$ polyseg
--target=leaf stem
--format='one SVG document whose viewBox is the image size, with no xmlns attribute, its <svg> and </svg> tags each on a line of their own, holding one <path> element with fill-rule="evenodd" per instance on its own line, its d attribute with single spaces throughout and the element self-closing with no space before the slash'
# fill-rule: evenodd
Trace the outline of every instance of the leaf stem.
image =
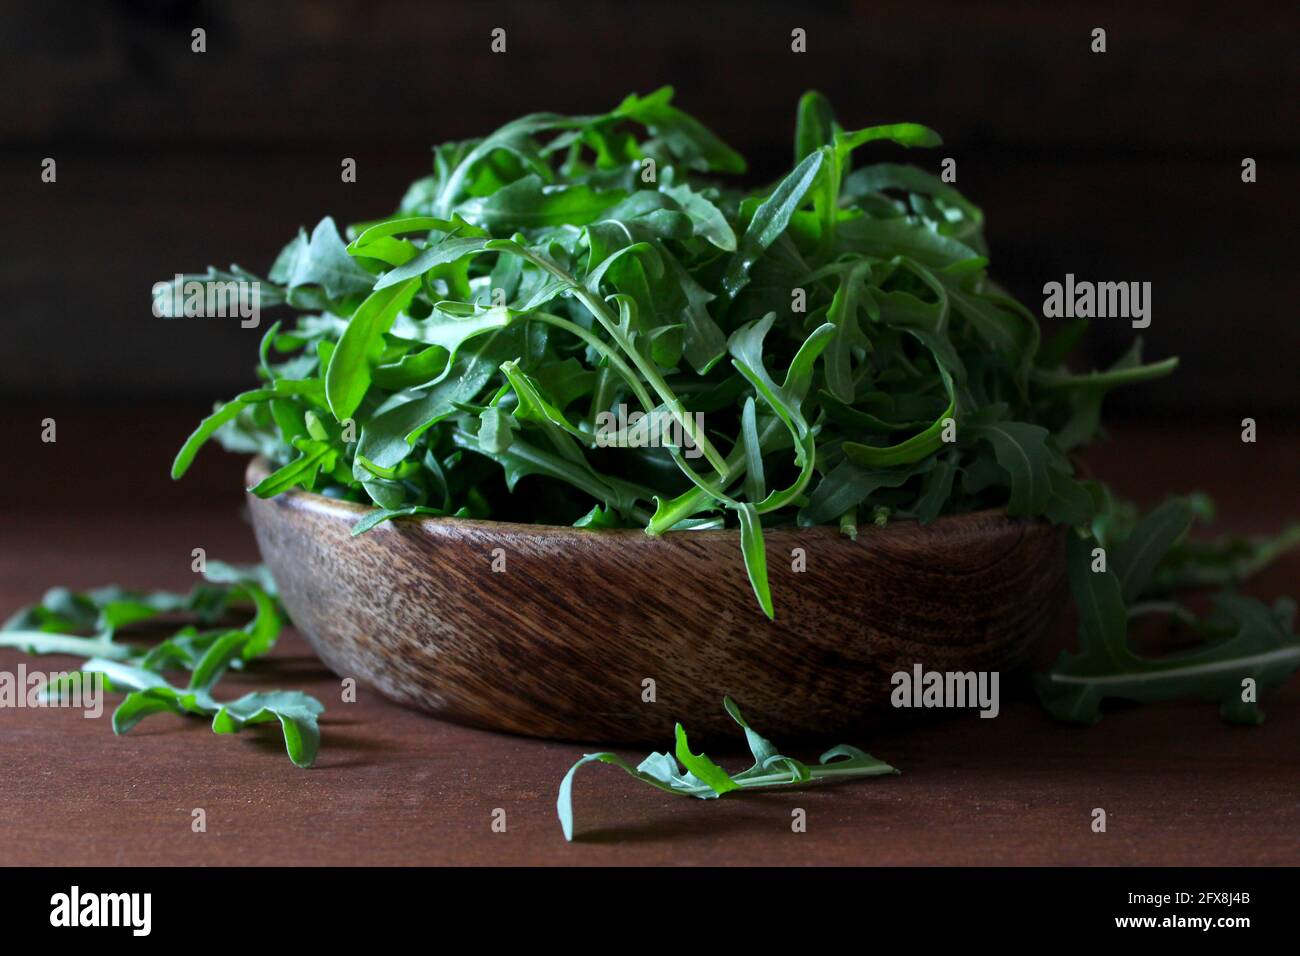
<svg viewBox="0 0 1300 956">
<path fill-rule="evenodd" d="M 557 263 L 544 255 L 511 242 L 492 247 L 516 251 L 567 284 L 582 304 L 591 312 L 630 359 L 640 374 L 659 397 L 664 406 L 671 412 L 683 429 L 720 476 L 725 476 L 727 467 L 725 461 L 703 432 L 696 428 L 694 419 L 652 363 L 644 358 L 609 311 L 604 302 L 594 295 Z"/>
</svg>

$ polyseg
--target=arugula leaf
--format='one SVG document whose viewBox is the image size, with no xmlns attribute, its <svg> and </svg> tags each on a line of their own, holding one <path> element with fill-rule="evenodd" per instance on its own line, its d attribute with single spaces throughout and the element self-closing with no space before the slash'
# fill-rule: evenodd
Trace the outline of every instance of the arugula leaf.
<svg viewBox="0 0 1300 956">
<path fill-rule="evenodd" d="M 1070 722 L 1092 723 L 1099 719 L 1101 701 L 1110 698 L 1149 702 L 1191 696 L 1220 700 L 1223 719 L 1240 723 L 1259 723 L 1264 719 L 1258 704 L 1258 691 L 1279 686 L 1300 666 L 1300 637 L 1292 631 L 1294 605 L 1284 601 L 1271 609 L 1255 600 L 1232 594 L 1217 595 L 1212 616 L 1195 624 L 1208 638 L 1194 649 L 1157 658 L 1140 657 L 1126 644 L 1131 607 L 1126 607 L 1126 595 L 1138 595 L 1159 559 L 1185 529 L 1191 516 L 1185 502 L 1173 501 L 1149 515 L 1123 544 L 1113 550 L 1114 558 L 1104 571 L 1092 571 L 1095 540 L 1072 536 L 1069 546 L 1070 587 L 1080 611 L 1079 654 L 1063 653 L 1051 671 L 1036 680 L 1040 700 L 1053 717 Z M 1247 691 L 1247 680 L 1255 682 L 1253 690 Z"/>
<path fill-rule="evenodd" d="M 796 165 L 821 147 L 833 143 L 836 126 L 831 105 L 822 94 L 816 91 L 808 91 L 799 99 L 795 138 L 794 161 Z"/>
<path fill-rule="evenodd" d="M 127 694 L 113 715 L 114 733 L 124 733 L 149 714 L 166 712 L 213 715 L 213 731 L 230 734 L 247 725 L 279 719 L 290 758 L 301 768 L 313 764 L 320 743 L 316 719 L 324 707 L 312 697 L 298 692 L 257 692 L 223 704 L 210 695 L 225 671 L 266 654 L 274 645 L 285 619 L 275 599 L 276 585 L 265 566 L 237 566 L 214 560 L 207 562 L 206 583 L 195 587 L 188 595 L 171 592 L 129 592 L 114 586 L 81 593 L 62 588 L 51 589 L 40 603 L 19 610 L 0 629 L 0 647 L 14 647 L 35 654 L 68 654 L 87 658 L 80 667 L 84 673 L 103 673 L 110 689 Z M 183 613 L 208 626 L 221 621 L 232 608 L 252 607 L 253 615 L 242 627 L 199 630 L 188 624 L 151 649 L 114 639 L 116 630 Z M 186 688 L 176 688 L 161 673 L 177 667 L 191 671 Z M 68 633 L 95 629 L 91 637 Z"/>
<path fill-rule="evenodd" d="M 327 216 L 320 221 L 308 239 L 303 231 L 282 252 L 271 272 L 272 279 L 278 279 L 291 290 L 304 286 L 319 286 L 330 300 L 340 300 L 353 295 L 368 293 L 375 284 L 375 277 L 359 265 L 349 254 L 332 217 Z"/>
<path fill-rule="evenodd" d="M 11 647 L 32 655 L 55 654 L 67 654 L 92 657 L 96 656 L 114 660 L 126 660 L 140 653 L 140 649 L 132 645 L 113 641 L 107 634 L 85 637 L 23 629 L 15 627 L 0 631 L 0 647 Z"/>
<path fill-rule="evenodd" d="M 677 759 L 691 776 L 703 783 L 720 796 L 739 787 L 726 772 L 703 753 L 695 754 L 691 752 L 685 731 L 679 722 L 675 729 L 676 741 L 675 754 Z"/>
<path fill-rule="evenodd" d="M 1201 543 L 1185 540 L 1171 548 L 1157 568 L 1147 589 L 1150 594 L 1164 594 L 1180 590 L 1213 587 L 1225 588 L 1239 585 L 1300 545 L 1300 524 L 1291 524 L 1275 535 L 1246 536 L 1227 536 L 1212 542 Z"/>
<path fill-rule="evenodd" d="M 317 718 L 325 710 L 317 699 L 300 692 L 258 692 L 224 703 L 214 700 L 209 691 L 238 649 L 232 642 L 218 642 L 204 655 L 187 689 L 176 688 L 156 673 L 114 661 L 96 658 L 85 662 L 82 672 L 103 674 L 111 690 L 127 693 L 113 715 L 114 734 L 123 735 L 150 714 L 169 712 L 213 717 L 212 732 L 220 734 L 235 733 L 247 726 L 279 719 L 288 755 L 294 764 L 305 769 L 313 764 L 318 753 L 320 737 Z"/>
<path fill-rule="evenodd" d="M 755 211 L 739 241 L 722 281 L 722 287 L 728 298 L 734 298 L 750 280 L 750 270 L 758 259 L 788 227 L 796 211 L 803 203 L 821 171 L 824 157 L 820 151 L 804 158 L 777 186 Z"/>
<path fill-rule="evenodd" d="M 702 799 L 713 799 L 736 790 L 798 785 L 827 779 L 878 776 L 900 773 L 895 768 L 853 747 L 840 745 L 822 753 L 817 766 L 809 766 L 779 753 L 773 745 L 748 725 L 735 702 L 724 697 L 724 708 L 744 731 L 755 761 L 753 767 L 732 776 L 705 755 L 691 753 L 685 730 L 676 724 L 675 757 L 667 753 L 653 753 L 635 767 L 616 754 L 605 752 L 584 755 L 569 770 L 561 781 L 557 799 L 557 812 L 566 841 L 574 838 L 574 820 L 572 804 L 572 784 L 578 769 L 592 763 L 612 764 L 644 782 L 670 793 Z"/>
<path fill-rule="evenodd" d="M 561 225 L 586 225 L 628 197 L 622 189 L 596 190 L 585 184 L 566 185 L 548 185 L 534 172 L 487 196 L 473 198 L 459 205 L 457 212 L 467 220 L 496 234 Z"/>
<path fill-rule="evenodd" d="M 661 138 L 674 155 L 690 168 L 702 171 L 742 173 L 747 169 L 744 159 L 694 118 L 672 106 L 673 88 L 666 86 L 644 97 L 631 94 L 611 113 L 614 118 L 628 117 L 642 123 L 656 136 Z"/>
<path fill-rule="evenodd" d="M 1193 518 L 1191 506 L 1186 500 L 1175 498 L 1167 501 L 1143 518 L 1132 533 L 1111 552 L 1111 565 L 1122 584 L 1122 598 L 1126 605 L 1132 605 L 1146 589 L 1159 563 L 1190 526 Z"/>
<path fill-rule="evenodd" d="M 735 251 L 737 247 L 737 238 L 731 226 L 724 215 L 712 201 L 702 192 L 695 191 L 688 184 L 681 184 L 661 187 L 662 191 L 673 198 L 692 219 L 695 233 L 723 251 Z"/>
<path fill-rule="evenodd" d="M 377 289 L 356 309 L 329 360 L 325 377 L 325 394 L 336 420 L 342 422 L 350 418 L 360 404 L 370 385 L 372 368 L 381 354 L 383 336 L 393 324 L 400 310 L 410 302 L 418 285 L 418 279 L 412 278 L 400 284 Z"/>
<path fill-rule="evenodd" d="M 288 755 L 295 765 L 306 769 L 313 765 L 319 750 L 320 737 L 317 719 L 325 708 L 314 698 L 300 692 L 275 691 L 250 693 L 233 701 L 221 705 L 213 716 L 212 728 L 214 733 L 223 734 L 235 733 L 245 727 L 273 720 L 280 721 Z"/>
<path fill-rule="evenodd" d="M 184 308 L 187 300 L 186 287 L 192 282 L 202 283 L 206 289 L 207 283 L 238 283 L 249 285 L 256 283 L 258 308 L 281 305 L 285 300 L 285 290 L 274 281 L 261 280 L 254 274 L 232 263 L 230 270 L 221 270 L 210 266 L 204 274 L 186 274 L 155 286 L 153 304 L 157 315 L 164 318 L 179 318 L 184 316 L 176 311 L 177 304 Z M 247 294 L 241 289 L 237 294 L 241 296 Z"/>
<path fill-rule="evenodd" d="M 741 546 L 748 575 L 757 598 L 764 612 L 769 619 L 774 619 L 775 613 L 768 583 L 765 548 L 761 525 L 754 504 L 742 501 L 737 509 L 740 520 Z"/>
</svg>

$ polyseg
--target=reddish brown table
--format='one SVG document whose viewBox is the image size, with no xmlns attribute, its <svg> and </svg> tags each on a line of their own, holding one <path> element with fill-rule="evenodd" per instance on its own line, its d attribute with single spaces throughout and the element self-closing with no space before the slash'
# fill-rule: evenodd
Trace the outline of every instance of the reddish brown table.
<svg viewBox="0 0 1300 956">
<path fill-rule="evenodd" d="M 904 770 L 901 776 L 823 788 L 758 794 L 707 802 L 678 798 L 644 786 L 608 766 L 584 769 L 575 786 L 580 843 L 565 844 L 555 817 L 555 788 L 584 745 L 523 739 L 452 726 L 390 704 L 363 686 L 356 704 L 341 703 L 339 684 L 296 634 L 288 633 L 268 663 L 220 687 L 221 693 L 271 686 L 308 690 L 327 704 L 318 766 L 305 773 L 290 764 L 274 731 L 215 737 L 201 720 L 153 716 L 125 737 L 70 710 L 0 709 L 0 864 L 661 864 L 1268 864 L 1300 861 L 1300 679 L 1264 700 L 1269 720 L 1259 728 L 1225 727 L 1213 706 L 1194 702 L 1118 710 L 1089 730 L 1055 724 L 1030 700 L 1007 701 L 998 720 L 954 719 L 853 741 Z M 250 530 L 239 518 L 239 463 L 216 452 L 205 452 L 192 486 L 168 485 L 165 464 L 189 420 L 172 413 L 66 411 L 57 446 L 38 447 L 25 434 L 45 413 L 20 409 L 3 414 L 5 436 L 24 436 L 26 472 L 8 474 L 0 546 L 0 615 L 34 599 L 50 584 L 188 588 L 191 547 L 236 562 L 256 559 Z M 1241 447 L 1233 421 L 1123 428 L 1091 461 L 1123 491 L 1149 503 L 1166 492 L 1203 488 L 1218 495 L 1223 528 L 1264 531 L 1300 514 L 1300 431 L 1266 424 L 1258 445 Z M 1291 556 L 1251 585 L 1255 595 L 1300 594 L 1300 556 Z M 95 460 L 107 506 L 85 499 L 69 470 Z M 21 659 L 48 671 L 68 661 L 0 651 L 0 670 L 13 670 Z M 1106 808 L 1109 831 L 1096 835 L 1089 827 L 1093 807 Z M 791 810 L 807 810 L 807 833 L 791 833 Z M 191 832 L 193 809 L 206 810 L 207 833 Z M 492 832 L 495 809 L 506 811 L 506 833 Z M 137 458 L 113 451 L 119 443 L 144 449 Z"/>
</svg>

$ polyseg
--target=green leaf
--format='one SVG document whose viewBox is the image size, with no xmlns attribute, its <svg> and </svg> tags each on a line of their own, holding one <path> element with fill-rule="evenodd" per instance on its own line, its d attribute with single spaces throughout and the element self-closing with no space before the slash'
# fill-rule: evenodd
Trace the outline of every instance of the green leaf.
<svg viewBox="0 0 1300 956">
<path fill-rule="evenodd" d="M 210 648 L 195 671 L 189 689 L 178 689 L 153 672 L 103 659 L 91 659 L 82 666 L 85 673 L 103 673 L 112 690 L 129 692 L 113 714 L 113 725 L 115 734 L 125 734 L 144 718 L 154 713 L 169 712 L 213 717 L 212 730 L 219 734 L 234 733 L 250 725 L 279 719 L 290 759 L 299 767 L 308 768 L 314 763 L 319 747 L 318 716 L 325 710 L 318 700 L 302 693 L 281 691 L 252 693 L 231 702 L 219 703 L 207 692 L 239 652 L 236 632 L 231 632 Z"/>
<path fill-rule="evenodd" d="M 652 753 L 636 768 L 616 754 L 608 752 L 584 754 L 569 770 L 561 781 L 557 798 L 557 813 L 566 841 L 574 839 L 574 819 L 572 803 L 572 785 L 578 769 L 592 763 L 612 764 L 645 783 L 670 793 L 702 799 L 714 799 L 735 790 L 797 785 L 827 779 L 878 776 L 899 773 L 896 769 L 853 747 L 840 745 L 822 753 L 818 766 L 810 767 L 777 752 L 776 747 L 749 726 L 734 701 L 724 697 L 725 709 L 744 730 L 756 763 L 749 769 L 733 777 L 706 756 L 692 754 L 684 730 L 679 723 L 676 727 L 675 759 L 670 753 Z M 684 774 L 678 766 L 678 759 L 687 770 Z"/>
<path fill-rule="evenodd" d="M 661 251 L 661 259 L 666 265 L 668 274 L 675 282 L 680 298 L 674 296 L 673 300 L 677 307 L 677 315 L 684 327 L 684 354 L 693 369 L 701 375 L 706 374 L 726 351 L 726 337 L 708 310 L 708 304 L 717 298 L 697 282 L 676 258 Z"/>
<path fill-rule="evenodd" d="M 461 347 L 471 339 L 507 328 L 518 319 L 518 313 L 506 307 L 493 307 L 461 316 L 436 308 L 426 320 L 417 321 L 400 314 L 392 329 L 395 334 L 422 342 L 441 350 L 438 360 L 424 360 L 414 363 L 415 380 L 411 384 L 422 386 L 435 385 L 452 372 Z M 420 370 L 426 371 L 423 376 L 419 375 Z"/>
<path fill-rule="evenodd" d="M 1255 600 L 1226 593 L 1215 597 L 1213 614 L 1197 626 L 1210 637 L 1196 648 L 1158 658 L 1139 657 L 1126 644 L 1129 614 L 1124 601 L 1125 585 L 1115 567 L 1121 566 L 1130 583 L 1149 575 L 1154 554 L 1177 538 L 1185 526 L 1186 503 L 1175 501 L 1149 516 L 1134 532 L 1131 545 L 1115 548 L 1116 560 L 1103 572 L 1092 572 L 1094 540 L 1071 537 L 1068 558 L 1072 593 L 1080 609 L 1079 654 L 1063 653 L 1049 673 L 1039 676 L 1036 689 L 1045 708 L 1057 719 L 1088 724 L 1099 719 L 1102 700 L 1113 698 L 1141 702 L 1191 697 L 1219 699 L 1225 721 L 1256 724 L 1264 719 L 1258 705 L 1258 691 L 1279 686 L 1300 666 L 1300 638 L 1292 631 L 1293 605 L 1282 601 L 1272 610 Z M 1252 695 L 1245 693 L 1247 678 L 1256 684 Z"/>
<path fill-rule="evenodd" d="M 320 736 L 317 719 L 325 708 L 314 698 L 300 692 L 275 691 L 252 693 L 220 706 L 213 716 L 212 729 L 216 734 L 228 734 L 237 732 L 245 727 L 273 720 L 280 722 L 288 755 L 296 766 L 306 769 L 313 765 L 319 752 Z"/>
<path fill-rule="evenodd" d="M 767 564 L 762 529 L 755 506 L 749 502 L 742 502 L 737 509 L 740 522 L 741 547 L 746 569 L 751 585 L 763 611 L 769 619 L 774 619 L 774 608 L 767 577 Z"/>
<path fill-rule="evenodd" d="M 572 807 L 572 784 L 577 770 L 583 766 L 597 762 L 616 765 L 629 774 L 651 785 L 670 792 L 681 792 L 670 784 L 651 774 L 638 770 L 614 753 L 602 752 L 584 755 L 569 770 L 561 781 L 557 798 L 557 812 L 566 841 L 572 841 L 574 834 L 574 823 Z"/>
<path fill-rule="evenodd" d="M 723 251 L 735 251 L 737 247 L 737 239 L 732 228 L 721 211 L 703 193 L 695 191 L 685 184 L 661 187 L 662 191 L 677 201 L 685 212 L 690 216 L 695 228 L 695 233 Z"/>
<path fill-rule="evenodd" d="M 719 796 L 739 788 L 725 771 L 704 754 L 693 754 L 690 749 L 686 733 L 679 722 L 675 727 L 676 741 L 675 756 L 690 774 L 708 786 Z"/>
<path fill-rule="evenodd" d="M 1157 569 L 1148 588 L 1148 592 L 1165 593 L 1183 589 L 1236 586 L 1247 580 L 1287 553 L 1300 545 L 1300 524 L 1291 524 L 1276 535 L 1226 536 L 1210 542 L 1184 541 L 1174 547 Z"/>
<path fill-rule="evenodd" d="M 1051 477 L 1049 471 L 1051 456 L 1046 444 L 1049 434 L 1045 428 L 1023 422 L 998 422 L 990 425 L 974 426 L 969 429 L 977 439 L 986 441 L 992 446 L 998 463 L 1010 477 L 1011 495 L 1007 510 L 1010 516 L 1042 514 L 1047 505 L 1051 489 Z"/>
<path fill-rule="evenodd" d="M 744 731 L 748 745 L 754 758 L 754 764 L 750 769 L 736 775 L 732 779 L 738 787 L 743 786 L 744 782 L 770 773 L 773 767 L 784 768 L 791 773 L 791 783 L 802 783 L 811 779 L 811 772 L 807 766 L 798 761 L 780 754 L 772 743 L 752 728 L 744 718 L 738 706 L 730 697 L 724 697 L 724 707 L 728 713 Z"/>
<path fill-rule="evenodd" d="M 874 126 L 840 134 L 835 137 L 835 144 L 838 150 L 851 151 L 869 142 L 880 141 L 890 141 L 905 146 L 933 147 L 942 145 L 942 139 L 936 132 L 920 124 L 907 123 Z"/>
<path fill-rule="evenodd" d="M 391 509 L 377 509 L 366 514 L 351 527 L 351 535 L 355 537 L 368 531 L 380 524 L 396 518 L 420 515 L 443 517 L 446 513 L 440 509 L 424 506 L 407 506 Z"/>
<path fill-rule="evenodd" d="M 188 689 L 207 692 L 214 686 L 235 659 L 242 658 L 242 652 L 249 639 L 249 635 L 241 630 L 233 630 L 224 634 L 209 647 L 192 671 Z"/>
<path fill-rule="evenodd" d="M 1123 599 L 1126 605 L 1131 605 L 1146 589 L 1160 562 L 1191 525 L 1194 513 L 1185 499 L 1173 498 L 1165 502 L 1143 518 L 1128 538 L 1112 550 L 1110 557 L 1111 566 L 1121 581 Z"/>
<path fill-rule="evenodd" d="M 481 236 L 447 236 L 423 250 L 410 260 L 384 274 L 374 285 L 376 292 L 396 286 L 403 287 L 436 268 L 456 263 L 483 252 L 489 239 Z"/>
<path fill-rule="evenodd" d="M 283 304 L 286 291 L 273 281 L 261 280 L 254 274 L 233 264 L 229 270 L 221 270 L 211 266 L 203 274 L 186 274 L 155 285 L 153 292 L 153 307 L 157 316 L 164 318 L 182 318 L 191 302 L 195 305 L 198 315 L 209 316 L 214 314 L 208 303 L 211 294 L 213 306 L 224 308 L 229 315 L 240 314 L 235 310 L 252 307 L 255 288 L 257 308 L 268 308 Z M 191 283 L 200 283 L 201 296 L 190 294 L 194 291 Z"/>
<path fill-rule="evenodd" d="M 447 217 L 472 173 L 500 150 L 512 154 L 537 173 L 549 176 L 551 171 L 542 158 L 531 138 L 535 134 L 555 130 L 581 128 L 590 124 L 594 117 L 566 117 L 550 113 L 534 113 L 508 123 L 480 141 L 460 157 L 454 168 L 448 170 L 430 206 L 435 215 L 441 218 Z M 403 201 L 403 210 L 409 209 L 411 204 Z"/>
<path fill-rule="evenodd" d="M 411 454 L 417 441 L 431 428 L 457 412 L 458 406 L 471 401 L 483 391 L 511 344 L 492 334 L 477 341 L 469 351 L 459 356 L 445 376 L 435 385 L 427 389 L 395 395 L 377 409 L 373 417 L 362 425 L 356 455 L 383 469 L 395 468 Z"/>
<path fill-rule="evenodd" d="M 88 657 L 99 657 L 111 660 L 126 660 L 140 653 L 140 649 L 130 644 L 114 642 L 107 634 L 85 637 L 14 628 L 0 631 L 0 647 L 14 648 L 33 655 L 54 654 L 64 654 Z"/>
<path fill-rule="evenodd" d="M 703 171 L 742 173 L 747 169 L 744 159 L 698 121 L 671 105 L 673 91 L 672 87 L 664 87 L 644 97 L 629 95 L 612 113 L 612 117 L 632 119 L 646 126 L 654 135 L 662 140 L 678 159 L 690 168 Z"/>
<path fill-rule="evenodd" d="M 836 332 L 825 354 L 827 388 L 838 401 L 848 404 L 854 401 L 855 386 L 851 368 L 852 349 L 865 347 L 869 342 L 859 327 L 857 316 L 861 295 L 865 287 L 865 278 L 870 272 L 870 263 L 861 262 L 845 271 L 827 313 L 827 320 L 835 326 Z"/>
<path fill-rule="evenodd" d="M 485 197 L 475 197 L 459 205 L 457 212 L 467 220 L 495 234 L 510 234 L 517 230 L 563 225 L 586 225 L 625 199 L 628 195 L 623 189 L 595 190 L 584 184 L 566 185 L 547 185 L 537 174 L 530 174 Z"/>
<path fill-rule="evenodd" d="M 980 234 L 984 221 L 983 212 L 956 189 L 933 174 L 917 167 L 888 163 L 879 163 L 856 170 L 843 181 L 843 197 L 850 201 L 861 201 L 866 197 L 893 189 L 926 196 L 938 205 L 941 217 L 933 223 L 937 231 L 965 242 L 974 242 L 976 252 L 983 252 Z"/>
<path fill-rule="evenodd" d="M 823 524 L 832 521 L 850 509 L 862 505 L 879 489 L 900 487 L 916 474 L 921 466 L 913 465 L 881 467 L 862 467 L 849 460 L 845 460 L 832 469 L 815 487 L 799 514 L 799 523 L 803 525 Z"/>
<path fill-rule="evenodd" d="M 375 277 L 364 269 L 349 255 L 332 217 L 327 216 L 314 228 L 309 241 L 303 232 L 282 254 L 271 274 L 284 276 L 284 285 L 292 289 L 302 286 L 319 286 L 330 299 L 336 300 L 355 295 L 369 293 L 375 283 Z"/>
<path fill-rule="evenodd" d="M 300 455 L 265 478 L 249 490 L 258 497 L 265 498 L 272 497 L 290 488 L 300 486 L 310 487 L 316 476 L 322 469 L 329 470 L 337 453 L 327 442 L 299 440 Z"/>
<path fill-rule="evenodd" d="M 750 502 L 761 502 L 766 495 L 761 445 L 759 439 L 756 422 L 755 404 L 752 397 L 746 397 L 743 407 L 741 433 L 746 462 L 745 485 L 745 493 Z"/>
<path fill-rule="evenodd" d="M 497 454 L 505 452 L 511 444 L 516 426 L 516 418 L 498 407 L 488 407 L 481 415 L 478 436 L 480 446 L 487 454 Z"/>
<path fill-rule="evenodd" d="M 1147 365 L 1141 363 L 1142 339 L 1136 339 L 1130 349 L 1109 369 L 1103 372 L 1093 372 L 1081 375 L 1063 371 L 1034 370 L 1033 375 L 1036 384 L 1069 403 L 1071 407 L 1070 416 L 1057 434 L 1057 443 L 1065 450 L 1073 449 L 1095 438 L 1100 428 L 1100 416 L 1103 399 L 1113 388 L 1153 380 L 1169 374 L 1176 368 L 1178 361 L 1175 357 Z"/>
<path fill-rule="evenodd" d="M 336 420 L 342 422 L 350 418 L 360 404 L 370 386 L 372 368 L 377 362 L 382 348 L 383 336 L 392 325 L 398 313 L 409 304 L 420 282 L 413 278 L 401 284 L 388 286 L 376 290 L 357 308 L 330 359 L 325 377 L 325 394 Z"/>
<path fill-rule="evenodd" d="M 175 458 L 171 473 L 172 479 L 180 479 L 188 469 L 199 449 L 222 427 L 231 422 L 247 408 L 256 403 L 266 402 L 278 397 L 318 394 L 321 390 L 321 383 L 317 381 L 290 381 L 280 379 L 270 388 L 245 392 L 220 407 L 211 415 L 204 419 L 187 440 Z"/>
<path fill-rule="evenodd" d="M 843 249 L 884 259 L 902 255 L 934 268 L 944 268 L 979 257 L 974 249 L 959 240 L 941 235 L 920 224 L 897 219 L 876 219 L 866 215 L 842 220 L 837 226 L 836 239 Z"/>
<path fill-rule="evenodd" d="M 921 494 L 916 507 L 917 520 L 923 525 L 928 525 L 934 521 L 950 498 L 957 467 L 955 453 L 937 457 L 933 468 L 926 474 Z"/>
<path fill-rule="evenodd" d="M 835 127 L 833 112 L 829 103 L 823 95 L 815 91 L 807 91 L 799 100 L 795 140 L 794 162 L 797 164 L 825 145 L 829 145 L 833 142 Z"/>
<path fill-rule="evenodd" d="M 763 254 L 788 227 L 796 211 L 805 201 L 822 168 L 824 157 L 820 151 L 804 158 L 778 185 L 756 210 L 739 241 L 722 280 L 722 287 L 728 298 L 734 298 L 750 280 L 751 269 Z"/>
</svg>

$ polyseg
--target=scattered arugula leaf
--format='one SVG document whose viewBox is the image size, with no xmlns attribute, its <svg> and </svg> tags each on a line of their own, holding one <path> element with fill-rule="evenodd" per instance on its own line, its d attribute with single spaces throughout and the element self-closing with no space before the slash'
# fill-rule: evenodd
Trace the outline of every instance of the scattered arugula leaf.
<svg viewBox="0 0 1300 956">
<path fill-rule="evenodd" d="M 248 634 L 232 631 L 213 643 L 196 663 L 186 688 L 177 688 L 155 671 L 108 659 L 94 658 L 83 663 L 83 673 L 102 673 L 109 689 L 127 694 L 111 717 L 115 734 L 124 734 L 150 714 L 162 712 L 211 716 L 213 732 L 219 734 L 235 733 L 247 726 L 275 720 L 280 721 L 288 755 L 294 764 L 305 769 L 314 763 L 319 747 L 318 716 L 325 710 L 317 699 L 300 692 L 254 692 L 224 703 L 214 700 L 210 691 L 248 641 Z"/>
<path fill-rule="evenodd" d="M 691 753 L 685 731 L 679 723 L 676 727 L 675 757 L 668 753 L 653 753 L 635 767 L 617 755 L 609 752 L 586 754 L 572 766 L 561 781 L 557 799 L 557 812 L 566 840 L 572 841 L 574 836 L 572 785 L 577 770 L 585 765 L 598 762 L 615 765 L 642 781 L 671 793 L 710 800 L 732 791 L 796 785 L 828 779 L 876 776 L 900 773 L 895 768 L 853 747 L 840 745 L 822 753 L 817 766 L 809 766 L 779 753 L 771 742 L 757 733 L 745 720 L 736 704 L 728 697 L 723 699 L 726 711 L 744 731 L 754 760 L 751 768 L 731 776 L 705 755 Z"/>
<path fill-rule="evenodd" d="M 164 711 L 212 716 L 215 733 L 233 733 L 248 725 L 279 719 L 290 758 L 298 767 L 311 767 L 320 745 L 316 717 L 325 710 L 318 700 L 300 692 L 256 692 L 226 703 L 216 701 L 210 693 L 223 674 L 269 652 L 286 622 L 274 580 L 264 566 L 239 566 L 208 559 L 204 573 L 205 581 L 186 594 L 165 591 L 131 592 L 113 586 L 80 593 L 63 588 L 51 588 L 39 603 L 19 610 L 0 628 L 0 647 L 14 647 L 31 654 L 65 654 L 83 657 L 82 673 L 103 673 L 110 689 L 127 693 L 113 715 L 114 733 L 123 734 L 146 716 Z M 202 630 L 188 623 L 166 639 L 148 648 L 116 640 L 118 630 L 180 615 L 206 626 Z M 217 626 L 229 613 L 248 608 L 252 616 L 240 628 Z M 165 679 L 165 670 L 189 670 L 187 687 L 178 689 Z M 76 632 L 93 631 L 88 637 Z"/>
<path fill-rule="evenodd" d="M 1149 513 L 1123 537 L 1104 549 L 1094 537 L 1072 534 L 1067 547 L 1071 591 L 1080 614 L 1078 654 L 1063 653 L 1048 673 L 1036 677 L 1039 699 L 1050 714 L 1064 721 L 1090 723 L 1099 719 L 1101 701 L 1110 698 L 1141 702 L 1187 697 L 1219 700 L 1222 718 L 1233 723 L 1262 723 L 1259 692 L 1279 686 L 1300 666 L 1300 636 L 1294 632 L 1295 604 L 1282 598 L 1271 608 L 1252 598 L 1226 592 L 1214 596 L 1212 613 L 1201 621 L 1180 604 L 1141 602 L 1162 564 L 1184 536 L 1195 516 L 1189 501 L 1175 498 Z M 1155 658 L 1138 655 L 1128 644 L 1130 620 L 1147 612 L 1163 612 L 1175 622 L 1191 626 L 1204 640 L 1192 649 Z"/>
</svg>

